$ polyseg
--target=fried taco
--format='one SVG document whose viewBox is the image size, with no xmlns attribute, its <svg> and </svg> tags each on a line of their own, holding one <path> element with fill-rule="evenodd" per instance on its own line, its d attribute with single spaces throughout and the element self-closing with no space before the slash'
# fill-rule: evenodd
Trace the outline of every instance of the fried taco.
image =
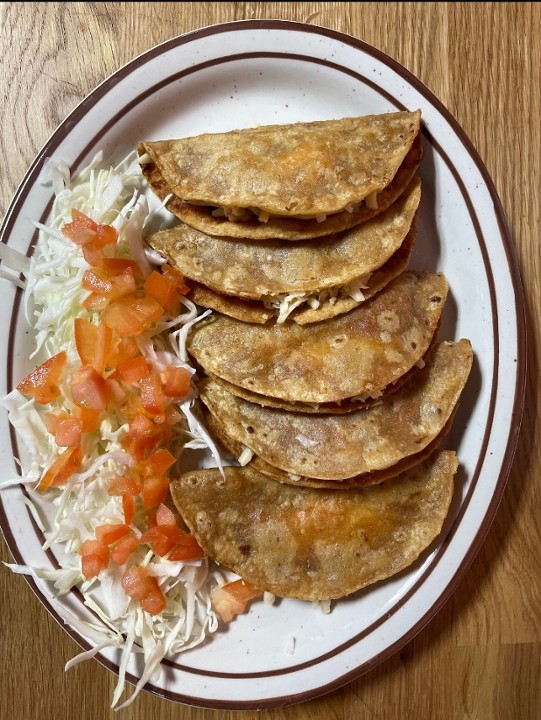
<svg viewBox="0 0 541 720">
<path fill-rule="evenodd" d="M 448 425 L 470 373 L 472 362 L 471 343 L 466 339 L 455 342 L 441 342 L 434 349 L 423 368 L 419 368 L 405 384 L 384 402 L 345 415 L 326 415 L 298 413 L 260 406 L 233 395 L 216 380 L 207 379 L 200 384 L 200 398 L 224 433 L 247 448 L 268 465 L 295 476 L 337 481 L 386 470 L 421 452 L 437 439 Z"/>
<path fill-rule="evenodd" d="M 311 600 L 325 600 L 343 597 L 371 584 L 392 576 L 411 565 L 440 533 L 451 502 L 457 463 L 455 452 L 436 451 L 428 460 L 390 481 L 370 488 L 332 493 L 319 489 L 293 487 L 276 482 L 248 468 L 226 467 L 225 480 L 216 468 L 186 473 L 171 484 L 172 496 L 178 510 L 208 556 L 238 574 L 258 588 L 280 596 Z"/>
<path fill-rule="evenodd" d="M 415 179 L 400 198 L 388 209 L 371 220 L 341 233 L 314 240 L 285 243 L 279 240 L 249 241 L 210 236 L 184 224 L 156 233 L 147 239 L 148 244 L 162 255 L 186 278 L 196 282 L 193 291 L 193 301 L 245 321 L 262 323 L 273 317 L 282 322 L 291 317 L 301 324 L 312 322 L 346 312 L 378 291 L 406 267 L 415 237 L 414 220 L 421 196 L 420 179 Z"/>
<path fill-rule="evenodd" d="M 311 325 L 309 330 L 291 321 L 265 326 L 245 323 L 217 314 L 193 327 L 187 342 L 188 351 L 206 373 L 220 378 L 251 393 L 259 394 L 263 405 L 267 396 L 287 403 L 316 404 L 340 403 L 344 401 L 363 402 L 371 398 L 378 398 L 421 360 L 430 346 L 439 324 L 448 289 L 446 278 L 440 273 L 405 272 L 389 284 L 385 290 L 346 314 Z M 297 410 L 311 409 L 298 404 Z"/>
<path fill-rule="evenodd" d="M 179 139 L 139 142 L 138 150 L 143 172 L 155 194 L 167 203 L 168 209 L 186 223 L 210 235 L 258 239 L 278 238 L 293 241 L 336 233 L 364 222 L 391 205 L 408 185 L 420 162 L 422 151 L 420 136 L 420 110 L 286 125 L 272 125 Z"/>
</svg>

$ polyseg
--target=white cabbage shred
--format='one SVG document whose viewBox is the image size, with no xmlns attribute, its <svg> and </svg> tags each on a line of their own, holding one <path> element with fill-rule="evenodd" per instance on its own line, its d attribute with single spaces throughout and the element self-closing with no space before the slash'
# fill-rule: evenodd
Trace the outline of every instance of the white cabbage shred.
<svg viewBox="0 0 541 720">
<path fill-rule="evenodd" d="M 54 547 L 62 567 L 56 570 L 8 564 L 14 572 L 27 574 L 51 584 L 53 592 L 59 597 L 78 584 L 87 606 L 103 621 L 102 625 L 81 621 L 65 611 L 65 620 L 97 645 L 67 663 L 66 669 L 108 647 L 120 648 L 119 677 L 111 706 L 116 707 L 125 689 L 125 674 L 132 655 L 144 658 L 137 689 L 121 707 L 131 703 L 142 687 L 160 671 L 161 658 L 188 650 L 216 630 L 218 622 L 210 601 L 210 589 L 224 580 L 218 572 L 210 568 L 206 559 L 189 562 L 170 562 L 139 547 L 137 562 L 148 566 L 166 596 L 167 608 L 157 617 L 145 612 L 123 592 L 120 582 L 125 567 L 111 564 L 95 578 L 86 581 L 81 573 L 79 549 L 84 541 L 94 537 L 94 527 L 106 523 L 124 522 L 121 499 L 107 495 L 108 481 L 134 460 L 122 448 L 120 441 L 126 428 L 113 413 L 102 420 L 99 438 L 90 433 L 82 449 L 88 461 L 64 486 L 39 493 L 41 503 L 45 497 L 54 505 L 54 520 L 48 528 L 34 504 L 32 513 L 45 532 L 45 548 Z M 132 153 L 116 167 L 104 169 L 100 154 L 72 181 L 66 163 L 48 161 L 44 169 L 45 181 L 51 182 L 56 196 L 48 225 L 36 224 L 40 236 L 31 260 L 2 245 L 0 275 L 24 286 L 24 304 L 27 321 L 35 328 L 35 363 L 64 350 L 68 356 L 68 370 L 78 364 L 73 328 L 74 318 L 81 314 L 85 292 L 81 287 L 82 276 L 88 266 L 79 247 L 63 236 L 60 228 L 71 221 L 71 210 L 76 208 L 101 223 L 114 225 L 119 234 L 119 254 L 136 259 L 146 276 L 153 268 L 142 243 L 143 228 L 156 219 L 149 210 L 136 153 Z M 2 400 L 11 422 L 23 440 L 28 458 L 20 476 L 3 483 L 0 488 L 23 482 L 31 499 L 39 495 L 32 487 L 60 452 L 41 418 L 45 409 L 14 390 Z M 186 298 L 179 316 L 138 338 L 139 348 L 158 371 L 173 363 L 194 372 L 188 364 L 185 343 L 189 328 L 208 313 L 199 314 L 194 304 Z M 194 394 L 178 405 L 186 420 L 176 431 L 171 449 L 178 457 L 184 448 L 208 448 L 221 468 L 219 453 L 193 411 Z M 140 535 L 141 517 L 136 516 L 132 529 Z M 70 393 L 63 393 L 67 404 Z"/>
</svg>

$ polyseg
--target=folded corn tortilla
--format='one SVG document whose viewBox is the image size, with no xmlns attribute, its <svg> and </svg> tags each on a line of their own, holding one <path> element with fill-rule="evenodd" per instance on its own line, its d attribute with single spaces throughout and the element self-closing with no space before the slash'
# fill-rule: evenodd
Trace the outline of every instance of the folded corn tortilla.
<svg viewBox="0 0 541 720">
<path fill-rule="evenodd" d="M 423 368 L 419 368 L 405 384 L 383 403 L 343 415 L 322 415 L 297 413 L 256 405 L 233 395 L 217 381 L 208 378 L 200 384 L 200 398 L 224 433 L 250 450 L 270 466 L 295 476 L 337 481 L 388 469 L 421 452 L 441 435 L 452 416 L 471 370 L 472 354 L 470 341 L 464 339 L 455 343 L 442 341 L 434 349 Z"/>
<path fill-rule="evenodd" d="M 431 344 L 437 330 L 448 291 L 447 281 L 442 273 L 405 272 L 390 283 L 384 291 L 345 314 L 313 324 L 308 329 L 290 321 L 266 326 L 245 323 L 222 315 L 215 315 L 193 327 L 187 341 L 187 350 L 206 373 L 222 379 L 249 392 L 290 403 L 317 404 L 342 402 L 356 397 L 361 403 L 372 397 L 379 398 L 387 387 L 397 382 L 423 358 Z"/>
<path fill-rule="evenodd" d="M 406 188 L 418 167 L 422 153 L 420 134 L 420 111 L 415 111 L 285 125 L 273 125 L 173 140 L 141 141 L 138 146 L 143 172 L 155 194 L 167 203 L 168 209 L 186 223 L 210 235 L 259 239 L 278 238 L 291 241 L 322 236 L 355 226 L 387 208 Z"/>
<path fill-rule="evenodd" d="M 415 231 L 414 221 L 421 195 L 420 180 L 415 178 L 402 196 L 388 209 L 371 220 L 344 232 L 321 239 L 288 243 L 278 240 L 250 241 L 210 236 L 184 224 L 156 233 L 147 239 L 148 244 L 189 280 L 195 281 L 192 290 L 194 302 L 246 321 L 265 322 L 271 317 L 276 317 L 279 323 L 292 316 L 301 325 L 345 312 L 374 294 L 406 267 L 413 246 Z"/>
<path fill-rule="evenodd" d="M 457 464 L 455 452 L 436 451 L 429 459 L 392 480 L 374 487 L 333 493 L 318 489 L 293 487 L 279 483 L 249 468 L 226 467 L 224 478 L 216 468 L 186 473 L 171 483 L 172 497 L 180 513 L 206 554 L 261 589 L 280 596 L 312 600 L 325 600 L 343 597 L 371 584 L 392 576 L 411 565 L 440 533 L 450 506 Z"/>
</svg>

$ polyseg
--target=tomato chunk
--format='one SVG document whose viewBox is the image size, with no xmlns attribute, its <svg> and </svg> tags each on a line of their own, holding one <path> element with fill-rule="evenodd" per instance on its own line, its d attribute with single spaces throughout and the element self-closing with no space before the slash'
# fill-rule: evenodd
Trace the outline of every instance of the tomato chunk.
<svg viewBox="0 0 541 720">
<path fill-rule="evenodd" d="M 75 416 L 81 420 L 83 432 L 91 432 L 97 429 L 99 425 L 100 411 L 90 409 L 82 407 L 75 406 L 74 411 Z"/>
<path fill-rule="evenodd" d="M 148 296 L 153 298 L 169 313 L 174 316 L 178 315 L 180 310 L 179 292 L 174 283 L 166 276 L 156 271 L 152 271 L 144 283 L 144 289 Z"/>
<path fill-rule="evenodd" d="M 160 376 L 157 372 L 152 371 L 145 377 L 140 379 L 139 384 L 141 391 L 141 404 L 146 411 L 152 415 L 160 415 L 164 413 L 165 405 L 165 398 Z"/>
<path fill-rule="evenodd" d="M 189 293 L 190 289 L 184 282 L 184 278 L 182 274 L 177 270 L 167 263 L 161 266 L 161 271 L 164 277 L 165 277 L 173 283 L 177 290 L 181 295 L 185 295 Z"/>
<path fill-rule="evenodd" d="M 117 368 L 119 377 L 125 385 L 135 385 L 142 379 L 148 376 L 150 372 L 150 368 L 147 362 L 143 356 L 139 355 L 119 363 Z"/>
<path fill-rule="evenodd" d="M 166 601 L 164 596 L 158 585 L 156 578 L 150 574 L 149 569 L 136 566 L 131 566 L 124 574 L 122 580 L 122 586 L 126 594 L 133 599 L 140 602 L 143 609 L 151 614 L 157 614 L 163 611 L 166 606 Z"/>
<path fill-rule="evenodd" d="M 230 622 L 235 615 L 241 613 L 245 610 L 247 603 L 252 599 L 260 596 L 264 593 L 243 579 L 239 579 L 214 589 L 211 593 L 211 602 L 213 607 L 225 623 Z"/>
<path fill-rule="evenodd" d="M 140 493 L 141 487 L 139 483 L 135 478 L 128 476 L 118 476 L 109 481 L 108 490 L 108 494 L 111 496 L 136 495 Z"/>
<path fill-rule="evenodd" d="M 92 365 L 99 374 L 103 374 L 105 370 L 107 360 L 111 350 L 113 336 L 111 328 L 101 322 L 97 325 L 82 318 L 76 318 L 74 322 L 75 338 L 76 345 L 79 356 L 83 365 Z"/>
<path fill-rule="evenodd" d="M 87 579 L 97 576 L 101 570 L 107 567 L 109 559 L 109 551 L 106 545 L 97 540 L 86 540 L 80 547 L 82 571 L 83 576 Z"/>
<path fill-rule="evenodd" d="M 174 539 L 172 539 L 158 526 L 154 526 L 143 533 L 140 539 L 140 543 L 148 544 L 151 548 L 154 554 L 164 557 L 173 547 L 175 543 Z"/>
<path fill-rule="evenodd" d="M 127 525 L 131 525 L 135 517 L 136 512 L 136 508 L 135 499 L 133 495 L 127 493 L 122 495 L 122 503 L 125 522 Z"/>
<path fill-rule="evenodd" d="M 131 422 L 128 431 L 121 441 L 124 448 L 128 452 L 137 460 L 142 460 L 147 452 L 156 448 L 162 441 L 167 439 L 163 431 L 144 415 L 137 413 Z"/>
<path fill-rule="evenodd" d="M 145 478 L 143 482 L 142 498 L 143 502 L 143 507 L 147 510 L 157 506 L 164 502 L 167 496 L 169 489 L 169 481 L 167 476 L 162 475 L 158 476 L 153 476 Z"/>
<path fill-rule="evenodd" d="M 117 368 L 119 364 L 137 356 L 140 353 L 136 342 L 133 337 L 123 337 L 114 342 L 107 362 L 108 367 L 113 368 Z"/>
<path fill-rule="evenodd" d="M 102 320 L 120 336 L 136 336 L 151 328 L 156 321 L 160 319 L 163 313 L 163 308 L 154 299 L 145 296 L 141 297 L 137 295 L 128 295 L 111 302 L 103 311 Z"/>
<path fill-rule="evenodd" d="M 156 515 L 156 522 L 158 526 L 161 525 L 176 527 L 176 519 L 174 514 L 172 510 L 162 503 L 158 507 Z"/>
<path fill-rule="evenodd" d="M 102 376 L 98 374 L 94 367 L 90 365 L 85 365 L 73 373 L 71 380 L 71 390 L 73 402 L 80 407 L 96 411 L 103 411 L 109 403 L 109 393 L 106 381 Z"/>
<path fill-rule="evenodd" d="M 127 268 L 131 268 L 133 275 L 137 278 L 142 276 L 141 270 L 137 262 L 131 259 L 119 258 L 109 258 L 107 257 L 103 259 L 102 268 L 109 276 L 116 276 L 121 274 Z"/>
<path fill-rule="evenodd" d="M 57 422 L 54 434 L 57 445 L 61 447 L 76 447 L 80 445 L 83 428 L 83 423 L 80 419 L 72 417 L 68 417 Z"/>
<path fill-rule="evenodd" d="M 164 375 L 164 394 L 168 397 L 173 397 L 177 398 L 186 397 L 190 390 L 191 375 L 188 370 L 182 367 L 170 366 L 166 368 Z"/>
<path fill-rule="evenodd" d="M 72 209 L 71 214 L 72 218 L 72 222 L 63 226 L 62 233 L 69 239 L 79 245 L 84 245 L 96 238 L 97 234 L 97 223 L 89 217 L 76 209 Z"/>
<path fill-rule="evenodd" d="M 124 524 L 106 524 L 96 527 L 95 532 L 97 540 L 107 546 L 112 544 L 130 532 L 129 527 Z"/>
<path fill-rule="evenodd" d="M 23 394 L 33 396 L 36 402 L 42 404 L 46 404 L 51 402 L 55 399 L 60 396 L 61 392 L 59 386 L 59 382 L 65 367 L 67 358 L 66 353 L 62 351 L 50 358 L 30 372 L 17 386 L 17 390 Z"/>
<path fill-rule="evenodd" d="M 116 564 L 121 565 L 125 563 L 133 552 L 139 547 L 139 540 L 130 533 L 130 534 L 124 536 L 115 543 L 111 551 L 111 558 Z"/>
<path fill-rule="evenodd" d="M 168 559 L 172 561 L 180 561 L 187 562 L 203 558 L 205 554 L 203 550 L 199 545 L 194 537 L 188 535 L 189 541 L 178 543 L 174 546 L 168 555 Z"/>
<path fill-rule="evenodd" d="M 168 449 L 163 448 L 154 452 L 145 460 L 138 465 L 140 472 L 146 477 L 153 475 L 163 475 L 171 467 L 175 464 L 176 458 Z"/>
<path fill-rule="evenodd" d="M 80 447 L 70 447 L 61 453 L 45 473 L 38 484 L 37 489 L 42 491 L 52 486 L 57 486 L 62 485 L 76 472 L 82 461 L 82 452 Z"/>
</svg>

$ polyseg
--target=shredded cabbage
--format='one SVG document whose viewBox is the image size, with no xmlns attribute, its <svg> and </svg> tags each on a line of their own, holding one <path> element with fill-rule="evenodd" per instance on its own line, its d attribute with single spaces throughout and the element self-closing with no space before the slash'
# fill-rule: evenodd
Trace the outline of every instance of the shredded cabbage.
<svg viewBox="0 0 541 720">
<path fill-rule="evenodd" d="M 325 302 L 333 304 L 339 299 L 344 298 L 351 298 L 358 302 L 363 302 L 365 297 L 361 290 L 368 288 L 367 284 L 371 276 L 371 272 L 349 283 L 339 286 L 334 286 L 320 291 L 312 292 L 297 292 L 267 295 L 263 297 L 264 306 L 269 309 L 274 309 L 278 311 L 278 316 L 276 322 L 279 324 L 283 323 L 296 308 L 306 303 L 311 309 L 316 310 Z"/>
<path fill-rule="evenodd" d="M 188 562 L 171 562 L 138 548 L 139 563 L 148 566 L 168 600 L 166 609 L 157 616 L 147 614 L 123 592 L 120 581 L 125 567 L 111 564 L 95 578 L 87 580 L 82 576 L 79 549 L 84 541 L 93 537 L 96 526 L 106 523 L 124 522 L 121 498 L 108 496 L 108 482 L 134 461 L 119 442 L 127 428 L 112 412 L 102 421 L 98 439 L 93 435 L 82 448 L 89 461 L 61 487 L 46 491 L 54 507 L 53 526 L 47 527 L 34 504 L 31 509 L 46 538 L 44 548 L 54 546 L 62 568 L 55 570 L 8 564 L 9 569 L 49 582 L 58 597 L 78 585 L 89 608 L 103 621 L 102 627 L 70 616 L 66 621 L 97 644 L 67 663 L 66 669 L 110 646 L 120 649 L 119 675 L 111 706 L 116 707 L 125 689 L 125 675 L 132 652 L 144 656 L 144 666 L 134 693 L 120 707 L 128 705 L 159 670 L 162 658 L 194 648 L 219 626 L 210 601 L 211 588 L 223 582 L 223 576 L 206 559 Z M 78 209 L 99 223 L 113 225 L 119 233 L 119 254 L 136 260 L 146 276 L 152 271 L 154 256 L 145 254 L 141 231 L 155 220 L 145 196 L 146 185 L 134 151 L 116 167 L 103 168 L 100 154 L 72 181 L 66 163 L 47 161 L 42 174 L 43 182 L 51 182 L 56 196 L 48 225 L 36 224 L 40 236 L 31 260 L 2 245 L 0 275 L 24 287 L 24 306 L 27 320 L 35 329 L 36 348 L 31 356 L 50 356 L 65 350 L 69 369 L 78 363 L 72 321 L 83 312 L 82 303 L 87 293 L 81 287 L 81 279 L 88 266 L 79 247 L 64 237 L 60 229 L 71 220 L 71 209 Z M 32 487 L 60 452 L 43 421 L 43 408 L 14 390 L 1 401 L 11 422 L 26 445 L 27 457 L 21 476 L 3 482 L 0 488 L 24 482 L 31 500 L 37 493 Z M 194 372 L 188 363 L 185 343 L 189 328 L 209 313 L 200 314 L 192 302 L 184 299 L 180 315 L 137 338 L 140 351 L 157 371 L 173 364 Z M 176 430 L 171 449 L 178 457 L 185 448 L 209 448 L 217 465 L 221 468 L 220 454 L 193 410 L 194 390 L 179 406 L 186 422 Z M 70 393 L 62 393 L 67 405 Z M 132 528 L 137 532 L 138 515 Z M 23 284 L 18 273 L 26 276 Z"/>
</svg>

